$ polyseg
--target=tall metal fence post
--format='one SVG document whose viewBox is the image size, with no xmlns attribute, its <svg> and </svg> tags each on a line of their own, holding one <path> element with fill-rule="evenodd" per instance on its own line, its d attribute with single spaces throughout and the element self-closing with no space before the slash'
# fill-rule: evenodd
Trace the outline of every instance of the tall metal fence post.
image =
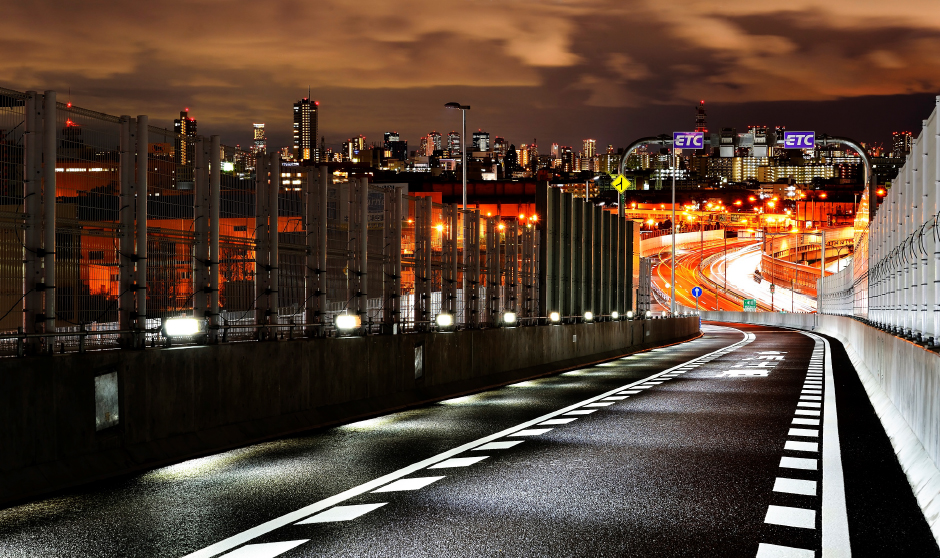
<svg viewBox="0 0 940 558">
<path fill-rule="evenodd" d="M 319 280 L 318 260 L 319 204 L 320 176 L 321 169 L 315 168 L 309 168 L 304 181 L 304 224 L 306 252 L 304 266 L 304 323 L 309 326 L 315 323 L 318 309 L 319 300 L 318 296 Z M 306 335 L 311 337 L 317 334 L 317 327 L 308 327 L 304 329 Z"/>
<path fill-rule="evenodd" d="M 390 332 L 396 332 L 400 321 L 401 279 L 402 217 L 403 191 L 402 187 L 395 187 L 392 191 L 386 192 L 385 219 L 385 231 L 386 237 L 384 241 L 386 257 L 383 282 L 385 291 L 383 307 L 383 320 L 385 328 Z"/>
<path fill-rule="evenodd" d="M 432 255 L 433 251 L 432 238 L 433 216 L 433 202 L 432 197 L 428 196 L 422 199 L 424 206 L 424 220 L 422 229 L 424 236 L 425 249 L 423 273 L 425 278 L 423 285 L 424 289 L 422 295 L 424 302 L 423 314 L 422 318 L 425 322 L 425 329 L 430 327 L 432 304 L 433 270 L 433 260 Z"/>
<path fill-rule="evenodd" d="M 936 216 L 940 215 L 940 96 L 936 96 L 935 101 L 938 108 L 935 113 L 934 118 L 933 144 L 931 148 L 934 155 L 933 165 L 934 185 L 928 185 L 932 193 L 932 212 L 935 217 L 932 237 L 933 255 L 933 296 L 932 305 L 933 319 L 934 347 L 940 346 L 940 241 L 938 237 L 940 233 Z M 873 208 L 877 203 L 875 196 L 870 196 L 869 203 Z"/>
<path fill-rule="evenodd" d="M 207 166 L 207 145 L 202 136 L 196 138 L 194 145 L 193 194 L 194 201 L 193 214 L 193 239 L 194 243 L 193 256 L 193 293 L 192 298 L 193 316 L 198 319 L 206 318 L 208 303 L 207 291 L 208 287 L 209 233 L 209 190 Z"/>
<path fill-rule="evenodd" d="M 142 348 L 146 340 L 145 333 L 147 327 L 147 279 L 148 237 L 147 233 L 148 223 L 148 180 L 149 158 L 149 119 L 147 115 L 138 115 L 137 120 L 137 143 L 136 210 L 136 242 L 137 276 L 136 290 L 137 306 L 137 320 L 136 327 L 138 331 L 137 346 Z"/>
<path fill-rule="evenodd" d="M 38 93 L 34 91 L 28 91 L 25 102 L 24 143 L 24 211 L 26 215 L 24 237 L 24 259 L 25 263 L 24 276 L 24 332 L 29 333 L 39 333 L 39 321 L 42 314 L 42 262 L 41 258 L 42 230 L 42 179 L 41 156 L 41 121 L 42 109 Z"/>
<path fill-rule="evenodd" d="M 572 295 L 571 316 L 583 316 L 585 310 L 584 267 L 584 238 L 585 200 L 575 197 L 572 201 L 573 206 L 572 230 L 573 240 L 572 245 L 571 268 Z"/>
<path fill-rule="evenodd" d="M 328 227 L 328 191 L 332 181 L 332 176 L 327 165 L 322 165 L 320 169 L 318 194 L 319 198 L 318 210 L 319 214 L 317 233 L 318 248 L 317 253 L 317 296 L 318 302 L 317 306 L 316 323 L 320 324 L 321 328 L 327 325 L 327 277 Z"/>
<path fill-rule="evenodd" d="M 451 266 L 450 275 L 451 283 L 450 296 L 447 307 L 449 312 L 453 315 L 455 320 L 458 312 L 458 301 L 457 296 L 458 286 L 462 284 L 459 282 L 460 252 L 459 248 L 460 234 L 460 212 L 458 204 L 450 204 L 450 226 L 449 224 L 451 243 Z"/>
<path fill-rule="evenodd" d="M 539 306 L 545 314 L 556 310 L 550 287 L 553 283 L 552 268 L 554 262 L 551 252 L 551 248 L 555 234 L 554 226 L 555 212 L 552 206 L 552 193 L 556 189 L 549 186 L 548 181 L 538 181 L 536 187 L 536 211 L 541 219 L 536 223 L 537 233 L 542 240 L 539 246 L 539 257 L 544 269 L 538 276 Z"/>
<path fill-rule="evenodd" d="M 593 299 L 591 309 L 596 318 L 604 313 L 602 296 L 603 252 L 603 211 L 602 207 L 592 206 L 593 219 L 592 262 L 592 283 L 590 287 Z"/>
<path fill-rule="evenodd" d="M 507 294 L 506 309 L 512 312 L 517 313 L 519 309 L 518 301 L 520 284 L 519 277 L 519 221 L 512 220 L 506 230 L 506 260 Z"/>
<path fill-rule="evenodd" d="M 269 312 L 270 270 L 270 256 L 268 219 L 270 198 L 269 193 L 269 178 L 270 158 L 263 154 L 258 157 L 256 164 L 255 210 L 256 214 L 255 233 L 255 325 L 266 324 Z"/>
<path fill-rule="evenodd" d="M 594 304 L 594 282 L 593 271 L 594 267 L 593 263 L 594 259 L 594 215 L 593 206 L 585 200 L 583 207 L 583 216 L 581 236 L 582 242 L 582 282 L 581 286 L 582 294 L 582 315 L 588 311 L 596 312 Z"/>
<path fill-rule="evenodd" d="M 363 325 L 368 324 L 368 236 L 369 214 L 369 178 L 364 176 L 359 178 L 359 196 L 358 243 L 357 281 L 358 287 L 356 294 L 358 300 L 357 309 Z"/>
<path fill-rule="evenodd" d="M 221 269 L 220 238 L 221 190 L 221 144 L 219 135 L 212 135 L 210 142 L 210 175 L 209 182 L 210 204 L 210 226 L 209 235 L 210 239 L 209 262 L 209 283 L 210 305 L 209 313 L 211 330 L 210 337 L 213 342 L 218 338 L 218 327 L 220 323 L 220 273 Z"/>
<path fill-rule="evenodd" d="M 270 315 L 269 324 L 278 325 L 279 295 L 279 207 L 278 203 L 282 171 L 279 153 L 275 152 L 270 155 L 270 187 L 269 194 L 270 198 L 268 203 L 269 211 L 269 232 L 268 237 L 270 249 L 270 284 L 268 308 Z M 272 329 L 271 334 L 273 338 L 277 338 L 277 331 Z"/>
<path fill-rule="evenodd" d="M 601 260 L 601 270 L 600 293 L 601 298 L 600 313 L 605 316 L 609 316 L 611 312 L 611 273 L 612 269 L 611 264 L 611 228 L 612 214 L 601 207 L 601 232 L 602 240 L 601 251 L 602 255 Z"/>
<path fill-rule="evenodd" d="M 465 324 L 471 328 L 478 327 L 480 322 L 480 258 L 481 254 L 480 243 L 480 232 L 481 218 L 479 209 L 465 214 L 465 219 L 470 223 L 465 235 L 465 241 L 469 246 L 465 246 L 465 250 L 470 250 L 467 259 L 467 271 L 468 277 L 465 283 L 468 291 L 464 293 L 466 307 L 465 314 Z"/>
<path fill-rule="evenodd" d="M 44 182 L 44 193 L 43 197 L 44 209 L 44 268 L 45 328 L 45 333 L 54 333 L 56 329 L 56 175 L 57 152 L 56 148 L 57 140 L 57 112 L 56 91 L 46 90 L 44 97 L 43 168 Z M 53 338 L 46 338 L 47 343 L 53 343 Z"/>
<path fill-rule="evenodd" d="M 134 282 L 134 211 L 135 207 L 134 190 L 134 142 L 136 138 L 136 130 L 132 130 L 132 118 L 124 114 L 120 120 L 120 157 L 119 174 L 120 186 L 119 217 L 121 225 L 119 247 L 119 330 L 131 330 L 131 317 L 134 306 L 133 286 Z M 125 337 L 124 342 L 131 341 Z"/>
</svg>

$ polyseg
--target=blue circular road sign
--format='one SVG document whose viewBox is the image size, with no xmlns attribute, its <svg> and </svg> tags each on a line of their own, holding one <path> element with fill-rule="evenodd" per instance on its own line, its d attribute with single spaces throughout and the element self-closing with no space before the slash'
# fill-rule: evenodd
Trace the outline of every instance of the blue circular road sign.
<svg viewBox="0 0 940 558">
<path fill-rule="evenodd" d="M 696 286 L 691 291 L 693 296 L 697 298 L 701 296 L 703 291 L 700 287 Z"/>
</svg>

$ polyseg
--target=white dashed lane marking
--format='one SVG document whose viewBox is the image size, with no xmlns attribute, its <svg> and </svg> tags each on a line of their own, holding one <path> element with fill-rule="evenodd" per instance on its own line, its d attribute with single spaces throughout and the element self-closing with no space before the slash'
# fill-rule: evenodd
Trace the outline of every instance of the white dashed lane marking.
<svg viewBox="0 0 940 558">
<path fill-rule="evenodd" d="M 522 443 L 524 440 L 518 440 L 514 441 L 501 441 L 491 442 L 484 445 L 473 449 L 475 451 L 482 451 L 489 450 L 506 449 L 510 448 Z"/>
<path fill-rule="evenodd" d="M 552 419 L 539 423 L 538 426 L 544 426 L 561 425 L 568 424 L 578 419 L 574 417 L 572 418 L 560 418 Z"/>
<path fill-rule="evenodd" d="M 303 540 L 299 540 L 247 545 L 225 555 L 224 558 L 273 558 L 288 551 L 309 541 L 308 538 Z"/>
<path fill-rule="evenodd" d="M 814 459 L 789 457 L 785 456 L 781 458 L 780 467 L 783 468 L 789 468 L 807 470 L 818 470 L 818 460 Z"/>
<path fill-rule="evenodd" d="M 803 495 L 812 496 L 817 496 L 817 481 L 809 480 L 777 477 L 773 489 L 775 492 L 779 492 Z"/>
<path fill-rule="evenodd" d="M 792 507 L 770 505 L 765 518 L 765 523 L 810 529 L 815 529 L 815 525 L 816 511 L 811 509 L 796 508 Z"/>
<path fill-rule="evenodd" d="M 346 505 L 336 506 L 297 523 L 296 525 L 346 521 L 352 520 L 381 507 L 387 504 L 387 501 L 382 503 L 377 503 L 354 505 Z"/>
<path fill-rule="evenodd" d="M 448 468 L 467 467 L 488 458 L 490 456 L 475 456 L 471 457 L 452 458 L 428 467 L 428 469 L 437 469 Z"/>
<path fill-rule="evenodd" d="M 799 549 L 790 547 L 761 543 L 758 550 L 757 558 L 815 558 L 815 552 L 811 550 Z"/>
<path fill-rule="evenodd" d="M 546 428 L 542 429 L 531 429 L 521 430 L 514 433 L 510 434 L 510 436 L 537 436 L 543 434 L 552 430 L 551 428 Z"/>
<path fill-rule="evenodd" d="M 422 477 L 406 479 L 399 479 L 372 492 L 376 493 L 403 491 L 414 491 L 425 487 L 446 477 L 443 476 L 437 476 L 435 477 Z"/>
</svg>

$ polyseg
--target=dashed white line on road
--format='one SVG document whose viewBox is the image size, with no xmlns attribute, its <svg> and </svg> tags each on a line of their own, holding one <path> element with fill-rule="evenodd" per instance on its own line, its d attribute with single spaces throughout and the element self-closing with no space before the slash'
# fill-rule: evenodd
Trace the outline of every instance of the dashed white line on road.
<svg viewBox="0 0 940 558">
<path fill-rule="evenodd" d="M 793 451 L 818 452 L 818 443 L 814 442 L 807 442 L 795 441 L 787 440 L 783 449 Z"/>
<path fill-rule="evenodd" d="M 354 505 L 346 505 L 336 506 L 297 523 L 295 525 L 333 522 L 348 521 L 359 517 L 383 506 L 387 504 L 387 501 L 382 503 L 378 503 Z"/>
<path fill-rule="evenodd" d="M 812 509 L 808 509 L 770 505 L 765 518 L 765 523 L 810 529 L 815 529 L 815 523 L 816 511 Z"/>
<path fill-rule="evenodd" d="M 780 467 L 787 468 L 809 470 L 818 470 L 818 459 L 787 457 L 781 457 Z"/>
<path fill-rule="evenodd" d="M 819 431 L 814 429 L 790 428 L 788 432 L 789 437 L 790 436 L 815 437 L 819 437 Z"/>
<path fill-rule="evenodd" d="M 527 429 L 518 431 L 514 433 L 510 434 L 510 436 L 535 436 L 543 434 L 552 430 L 551 428 L 546 428 L 542 429 Z"/>
<path fill-rule="evenodd" d="M 604 407 L 615 404 L 613 403 L 615 402 L 594 402 L 596 403 L 591 403 L 583 406 L 588 408 L 597 407 Z"/>
<path fill-rule="evenodd" d="M 810 425 L 817 426 L 821 423 L 819 419 L 797 418 L 792 419 L 792 424 L 805 425 Z"/>
<path fill-rule="evenodd" d="M 578 419 L 576 418 L 555 418 L 557 419 L 552 419 L 539 423 L 538 426 L 544 426 L 559 425 L 568 424 Z"/>
<path fill-rule="evenodd" d="M 309 539 L 288 541 L 247 545 L 225 555 L 225 558 L 273 558 L 288 551 L 309 541 Z"/>
<path fill-rule="evenodd" d="M 756 558 L 814 558 L 816 553 L 812 550 L 809 550 L 783 546 L 761 543 L 759 546 Z"/>
<path fill-rule="evenodd" d="M 490 456 L 475 456 L 471 457 L 452 458 L 428 467 L 428 469 L 437 469 L 448 468 L 467 467 L 488 458 Z"/>
<path fill-rule="evenodd" d="M 564 415 L 587 415 L 592 413 L 597 412 L 597 409 L 582 409 L 578 410 L 575 410 L 564 413 Z"/>
<path fill-rule="evenodd" d="M 813 496 L 817 496 L 817 485 L 816 481 L 812 480 L 795 479 L 782 477 L 777 477 L 772 491 L 778 492 L 795 494 Z"/>
<path fill-rule="evenodd" d="M 800 401 L 797 405 L 798 407 L 811 408 L 821 408 L 821 405 L 822 406 L 820 402 L 814 402 Z"/>
<path fill-rule="evenodd" d="M 473 449 L 475 451 L 504 449 L 510 448 L 522 443 L 524 440 L 518 440 L 514 441 L 497 441 L 488 443 Z"/>
<path fill-rule="evenodd" d="M 414 491 L 425 487 L 446 477 L 438 476 L 436 477 L 423 477 L 404 479 L 400 479 L 373 491 L 375 493 L 405 491 Z"/>
</svg>

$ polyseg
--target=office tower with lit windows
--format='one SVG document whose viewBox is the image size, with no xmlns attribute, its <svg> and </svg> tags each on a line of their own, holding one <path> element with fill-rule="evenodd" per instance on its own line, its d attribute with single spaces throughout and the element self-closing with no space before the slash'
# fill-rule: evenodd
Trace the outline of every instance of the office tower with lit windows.
<svg viewBox="0 0 940 558">
<path fill-rule="evenodd" d="M 317 140 L 319 136 L 318 123 L 318 107 L 319 103 L 308 98 L 304 98 L 294 104 L 293 125 L 294 154 L 297 161 L 319 161 Z"/>
<path fill-rule="evenodd" d="M 253 144 L 250 151 L 254 154 L 262 154 L 266 152 L 266 147 L 267 139 L 266 141 L 265 123 L 253 123 Z"/>
<path fill-rule="evenodd" d="M 499 156 L 506 156 L 508 152 L 509 146 L 505 138 L 500 137 L 496 136 L 493 142 L 493 151 Z"/>
<path fill-rule="evenodd" d="M 457 155 L 462 152 L 461 143 L 461 134 L 455 131 L 451 131 L 447 136 L 447 149 L 450 151 L 451 155 Z"/>
<path fill-rule="evenodd" d="M 583 141 L 582 158 L 591 159 L 595 156 L 596 152 L 596 140 L 592 139 L 585 139 Z"/>
<path fill-rule="evenodd" d="M 551 146 L 550 150 L 550 154 L 553 160 L 557 160 L 560 159 L 560 151 L 559 144 L 557 143 L 552 143 Z"/>
<path fill-rule="evenodd" d="M 420 138 L 418 152 L 418 156 L 428 156 L 432 155 L 428 148 L 428 137 L 426 136 Z"/>
<path fill-rule="evenodd" d="M 472 134 L 472 147 L 471 151 L 478 152 L 486 152 L 490 150 L 490 133 L 479 130 Z"/>
<path fill-rule="evenodd" d="M 408 153 L 407 146 L 407 142 L 400 139 L 400 135 L 396 132 L 386 132 L 384 135 L 384 141 L 383 145 L 384 151 L 384 157 L 387 159 L 393 159 L 401 161 L 407 160 Z"/>
<path fill-rule="evenodd" d="M 695 132 L 708 132 L 707 127 L 706 116 L 705 101 L 701 100 L 699 105 L 696 107 L 695 128 Z"/>
<path fill-rule="evenodd" d="M 911 152 L 913 145 L 913 134 L 910 132 L 894 132 L 892 135 L 892 157 L 899 158 L 904 158 Z"/>
<path fill-rule="evenodd" d="M 559 149 L 561 164 L 561 170 L 565 172 L 571 172 L 575 170 L 575 159 L 573 149 L 568 146 L 561 146 Z"/>
<path fill-rule="evenodd" d="M 190 187 L 194 179 L 194 142 L 197 130 L 197 121 L 193 118 L 189 117 L 189 109 L 180 112 L 180 118 L 174 120 L 174 130 L 177 135 L 175 143 L 175 160 L 177 167 L 177 172 L 176 176 L 178 185 L 183 188 Z M 183 136 L 190 139 L 183 139 L 178 136 Z"/>
<path fill-rule="evenodd" d="M 429 155 L 434 153 L 432 151 L 439 151 L 443 150 L 442 141 L 442 136 L 439 132 L 433 131 L 427 135 L 428 141 L 428 145 Z"/>
</svg>

